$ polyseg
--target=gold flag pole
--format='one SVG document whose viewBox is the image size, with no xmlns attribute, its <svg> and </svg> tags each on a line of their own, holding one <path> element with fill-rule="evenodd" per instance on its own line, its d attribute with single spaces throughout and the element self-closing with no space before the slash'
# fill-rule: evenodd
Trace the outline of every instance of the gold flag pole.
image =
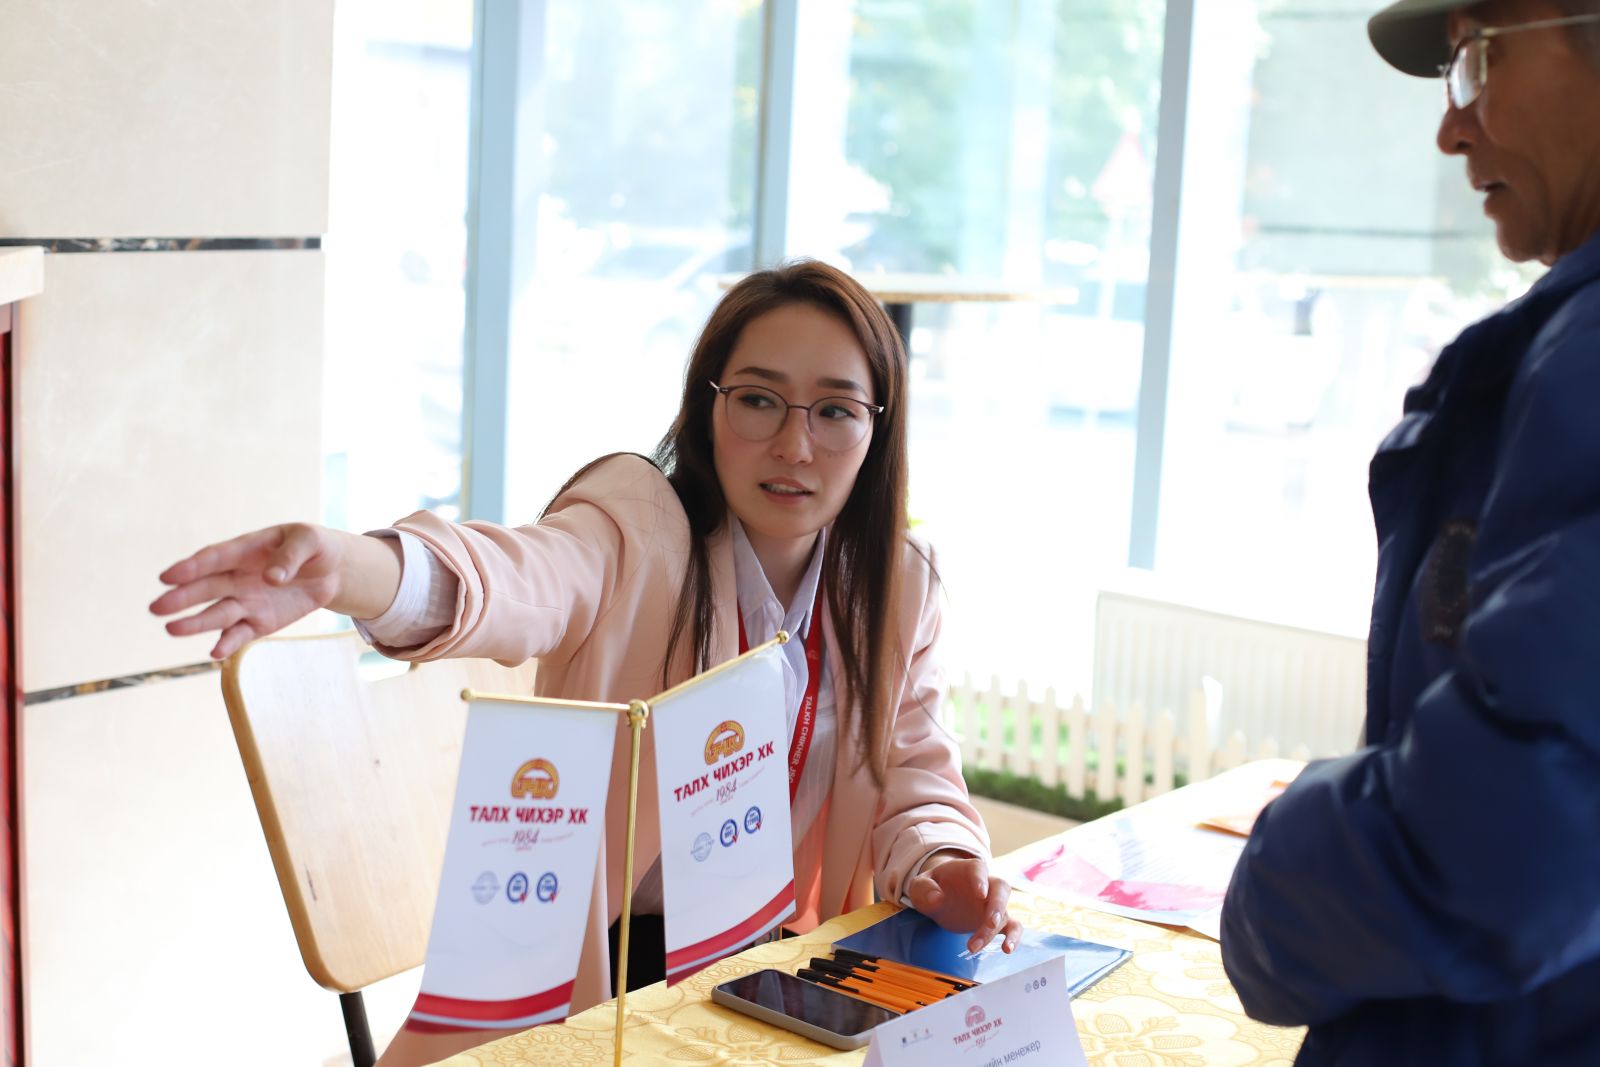
<svg viewBox="0 0 1600 1067">
<path fill-rule="evenodd" d="M 619 1067 L 622 1061 L 632 896 L 635 835 L 636 831 L 639 768 L 642 734 L 650 714 L 650 705 L 643 701 L 633 700 L 627 710 L 631 734 L 631 754 L 624 863 L 623 896 L 619 931 L 616 1022 L 614 1049 L 614 1064 Z"/>
<path fill-rule="evenodd" d="M 466 702 L 489 700 L 500 702 L 542 705 L 550 705 L 581 710 L 593 710 L 614 713 L 626 713 L 630 710 L 627 704 L 588 701 L 520 695 L 489 693 L 465 687 L 460 693 L 460 698 Z"/>
<path fill-rule="evenodd" d="M 677 695 L 741 663 L 747 659 L 777 645 L 787 644 L 791 636 L 785 631 L 779 630 L 774 637 L 765 642 L 750 649 L 746 652 L 710 668 L 672 687 L 650 699 L 649 705 L 653 706 L 664 700 Z"/>
</svg>

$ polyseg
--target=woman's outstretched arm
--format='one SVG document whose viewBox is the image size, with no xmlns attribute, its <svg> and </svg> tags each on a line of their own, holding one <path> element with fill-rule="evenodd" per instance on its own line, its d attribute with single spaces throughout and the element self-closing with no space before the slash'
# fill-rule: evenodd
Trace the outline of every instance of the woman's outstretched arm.
<svg viewBox="0 0 1600 1067">
<path fill-rule="evenodd" d="M 401 577 L 400 546 L 394 539 L 359 535 L 310 524 L 294 523 L 269 527 L 208 546 L 168 568 L 158 577 L 171 587 L 149 606 L 154 615 L 173 615 L 201 605 L 201 610 L 166 623 L 167 631 L 177 637 L 218 630 L 219 636 L 210 656 L 222 660 L 249 641 L 270 634 L 321 607 L 361 619 L 381 615 L 394 599 Z"/>
</svg>

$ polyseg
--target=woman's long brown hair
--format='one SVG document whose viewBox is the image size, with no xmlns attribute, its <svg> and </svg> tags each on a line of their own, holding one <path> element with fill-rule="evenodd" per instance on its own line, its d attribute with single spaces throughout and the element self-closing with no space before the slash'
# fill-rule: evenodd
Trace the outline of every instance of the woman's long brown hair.
<svg viewBox="0 0 1600 1067">
<path fill-rule="evenodd" d="M 848 706 L 840 711 L 844 736 L 854 735 L 859 755 L 879 784 L 885 764 L 890 695 L 895 674 L 904 669 L 906 652 L 897 648 L 895 618 L 901 559 L 906 543 L 907 466 L 906 356 L 899 334 L 878 302 L 847 274 L 818 261 L 801 260 L 748 275 L 730 290 L 715 309 L 692 351 L 678 416 L 652 455 L 682 502 L 690 525 L 690 555 L 669 636 L 663 671 L 683 642 L 689 641 L 697 671 L 708 667 L 714 622 L 708 540 L 724 523 L 728 508 L 714 467 L 711 427 L 716 394 L 706 383 L 720 380 L 741 332 L 751 320 L 786 305 L 807 304 L 837 316 L 852 329 L 870 365 L 874 401 L 886 409 L 875 417 L 870 446 L 847 501 L 830 528 L 821 576 L 838 644 Z"/>
</svg>

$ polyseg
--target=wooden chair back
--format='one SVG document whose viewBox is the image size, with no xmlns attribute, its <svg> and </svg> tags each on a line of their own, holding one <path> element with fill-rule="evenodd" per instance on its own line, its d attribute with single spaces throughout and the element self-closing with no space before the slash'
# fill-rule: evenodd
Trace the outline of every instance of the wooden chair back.
<svg viewBox="0 0 1600 1067">
<path fill-rule="evenodd" d="M 512 669 L 484 660 L 449 660 L 409 666 L 378 660 L 400 673 L 374 679 L 362 659 L 370 650 L 355 633 L 265 639 L 246 646 L 224 664 L 223 689 L 230 719 L 304 963 L 314 980 L 328 989 L 349 993 L 423 963 L 441 868 L 466 716 L 461 690 L 524 694 L 532 692 L 534 663 Z"/>
</svg>

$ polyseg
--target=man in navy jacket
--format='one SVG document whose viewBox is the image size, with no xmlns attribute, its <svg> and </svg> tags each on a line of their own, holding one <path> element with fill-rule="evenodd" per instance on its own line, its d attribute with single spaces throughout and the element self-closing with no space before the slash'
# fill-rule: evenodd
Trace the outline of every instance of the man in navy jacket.
<svg viewBox="0 0 1600 1067">
<path fill-rule="evenodd" d="M 1600 3 L 1595 0 L 1402 0 L 1373 17 L 1368 31 L 1382 58 L 1408 74 L 1445 76 L 1448 102 L 1437 146 L 1463 159 L 1507 258 L 1551 267 L 1526 296 L 1467 330 L 1443 352 L 1370 465 L 1370 490 L 1380 548 L 1370 639 L 1366 747 L 1349 757 L 1314 763 L 1261 817 L 1238 866 L 1224 909 L 1221 951 L 1248 1014 L 1270 1023 L 1310 1025 L 1298 1063 L 1600 1064 Z"/>
</svg>

